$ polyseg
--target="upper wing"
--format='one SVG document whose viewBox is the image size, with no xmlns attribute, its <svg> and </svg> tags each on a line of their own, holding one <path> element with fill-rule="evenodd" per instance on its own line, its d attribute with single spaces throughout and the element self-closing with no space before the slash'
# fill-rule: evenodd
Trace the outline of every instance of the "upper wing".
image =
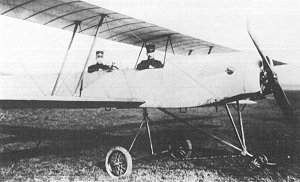
<svg viewBox="0 0 300 182">
<path fill-rule="evenodd" d="M 232 52 L 236 50 L 218 45 L 202 40 L 181 34 L 180 33 L 139 20 L 96 6 L 84 2 L 79 0 L 0 0 L 0 11 L 1 15 L 8 16 L 41 24 L 66 30 L 73 31 L 75 22 L 81 22 L 80 27 L 80 32 L 87 35 L 94 36 L 98 24 L 101 16 L 106 15 L 98 37 L 137 46 L 141 46 L 143 42 L 151 43 L 156 45 L 156 49 L 164 51 L 167 38 L 170 37 L 172 42 L 173 48 L 175 53 L 185 55 L 191 51 L 195 54 L 222 53 L 227 52 Z M 173 51 L 170 48 L 169 51 Z"/>
</svg>

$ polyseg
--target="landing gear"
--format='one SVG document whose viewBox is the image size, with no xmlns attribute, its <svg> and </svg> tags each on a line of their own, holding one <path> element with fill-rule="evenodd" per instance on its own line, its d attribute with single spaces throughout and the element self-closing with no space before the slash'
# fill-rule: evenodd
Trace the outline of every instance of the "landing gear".
<svg viewBox="0 0 300 182">
<path fill-rule="evenodd" d="M 134 144 L 144 125 L 145 124 L 149 139 L 150 149 L 151 156 L 152 155 L 156 155 L 154 153 L 150 128 L 149 124 L 151 121 L 148 116 L 147 110 L 143 108 L 143 119 L 138 131 L 136 134 L 128 151 L 125 148 L 117 146 L 110 149 L 106 156 L 105 165 L 106 170 L 109 175 L 114 178 L 123 177 L 130 175 L 132 170 L 132 158 L 130 154 L 130 152 L 132 149 Z M 174 138 L 174 142 L 173 140 L 166 137 L 166 139 L 170 142 L 169 146 L 169 150 L 161 152 L 164 153 L 168 153 L 174 158 L 187 158 L 191 156 L 192 152 L 192 144 L 190 140 L 184 140 L 182 136 L 183 135 L 176 132 L 174 134 L 177 136 Z"/>
<path fill-rule="evenodd" d="M 148 114 L 146 109 L 143 109 L 143 119 L 138 131 L 135 137 L 134 138 L 132 143 L 128 151 L 125 148 L 121 147 L 114 147 L 107 153 L 106 158 L 105 164 L 106 170 L 109 175 L 114 178 L 123 177 L 130 175 L 132 170 L 132 158 L 129 152 L 130 152 L 144 124 L 146 124 L 146 126 L 149 138 L 151 153 L 152 156 L 153 154 L 153 148 L 151 134 L 149 124 L 150 119 L 148 118 Z"/>
<path fill-rule="evenodd" d="M 277 165 L 274 163 L 269 163 L 267 157 L 263 155 L 254 156 L 248 152 L 246 145 L 243 123 L 241 113 L 243 109 L 240 109 L 240 105 L 239 101 L 236 101 L 236 109 L 238 112 L 238 122 L 234 121 L 231 113 L 227 103 L 225 104 L 225 108 L 229 117 L 232 127 L 235 133 L 240 146 L 237 146 L 209 133 L 198 127 L 184 120 L 172 113 L 162 108 L 158 108 L 163 112 L 169 115 L 174 118 L 178 121 L 187 125 L 218 141 L 219 142 L 231 147 L 236 150 L 240 152 L 241 156 L 247 156 L 252 158 L 252 159 L 249 165 L 252 170 L 257 170 L 264 169 L 268 165 Z M 153 148 L 151 135 L 150 128 L 149 124 L 151 121 L 148 116 L 147 110 L 143 108 L 143 119 L 138 131 L 135 136 L 130 146 L 128 152 L 125 148 L 119 147 L 115 147 L 110 150 L 107 154 L 105 164 L 106 170 L 110 176 L 115 178 L 122 177 L 130 175 L 132 168 L 132 158 L 130 154 L 134 144 L 144 125 L 145 126 L 149 138 L 150 150 L 151 155 L 155 155 Z M 169 154 L 176 159 L 190 158 L 192 154 L 192 144 L 190 140 L 184 139 L 182 133 L 176 131 L 171 133 L 171 139 L 165 137 L 170 143 L 167 150 L 162 152 Z M 215 156 L 211 158 L 220 158 L 223 156 Z M 192 158 L 193 160 L 198 159 L 203 159 L 208 157 L 201 158 Z M 158 129 L 156 125 L 153 122 L 152 124 Z"/>
<path fill-rule="evenodd" d="M 252 158 L 249 164 L 249 167 L 253 170 L 263 170 L 267 165 L 271 166 L 272 165 L 276 165 L 276 163 L 269 163 L 267 158 L 266 156 L 262 154 L 254 156 L 247 151 L 247 147 L 246 147 L 244 131 L 243 127 L 243 123 L 241 115 L 241 113 L 243 110 L 244 109 L 240 110 L 239 103 L 239 101 L 236 101 L 237 108 L 236 109 L 238 112 L 238 118 L 240 126 L 240 133 L 239 133 L 231 114 L 227 104 L 225 106 L 226 109 L 231 122 L 237 137 L 240 143 L 241 147 L 241 149 L 232 145 L 232 147 L 240 151 L 243 156 L 249 156 Z"/>
<path fill-rule="evenodd" d="M 124 177 L 130 174 L 132 170 L 132 158 L 128 151 L 125 148 L 117 146 L 109 150 L 109 151 L 106 156 L 105 165 L 106 170 L 109 175 L 114 178 L 123 177 Z"/>
</svg>

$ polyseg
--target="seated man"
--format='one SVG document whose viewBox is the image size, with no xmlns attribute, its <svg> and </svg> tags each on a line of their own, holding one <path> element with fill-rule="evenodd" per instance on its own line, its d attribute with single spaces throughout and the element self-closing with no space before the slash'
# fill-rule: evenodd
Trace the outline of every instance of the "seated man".
<svg viewBox="0 0 300 182">
<path fill-rule="evenodd" d="M 97 63 L 88 67 L 88 73 L 93 73 L 91 72 L 99 71 L 99 69 L 105 70 L 109 70 L 110 68 L 110 66 L 106 65 L 103 64 L 104 60 L 104 52 L 102 51 L 96 51 L 96 59 Z"/>
<path fill-rule="evenodd" d="M 154 57 L 155 45 L 146 45 L 147 54 L 148 58 L 149 59 L 145 60 L 142 61 L 138 64 L 136 69 L 138 70 L 149 69 L 150 65 L 151 66 L 154 68 L 163 68 L 163 64 L 159 61 L 154 59 Z"/>
</svg>

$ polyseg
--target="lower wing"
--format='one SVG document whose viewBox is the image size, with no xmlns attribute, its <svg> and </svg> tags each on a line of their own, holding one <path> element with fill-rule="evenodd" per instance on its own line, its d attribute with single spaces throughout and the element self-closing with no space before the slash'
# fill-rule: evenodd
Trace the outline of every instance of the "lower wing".
<svg viewBox="0 0 300 182">
<path fill-rule="evenodd" d="M 145 102 L 137 99 L 125 99 L 119 98 L 121 99 L 98 98 L 93 98 L 71 97 L 48 96 L 47 96 L 43 97 L 29 97 L 25 98 L 19 97 L 4 99 L 0 98 L 0 108 L 5 109 L 10 109 L 33 108 L 94 108 L 107 107 L 128 108 L 137 108 Z"/>
</svg>

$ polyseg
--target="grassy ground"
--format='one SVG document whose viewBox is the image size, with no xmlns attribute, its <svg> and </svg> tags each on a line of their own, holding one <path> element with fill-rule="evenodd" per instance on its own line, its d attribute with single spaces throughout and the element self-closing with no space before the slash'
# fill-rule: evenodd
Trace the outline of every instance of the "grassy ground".
<svg viewBox="0 0 300 182">
<path fill-rule="evenodd" d="M 108 176 L 104 168 L 105 155 L 111 147 L 118 145 L 128 149 L 142 119 L 142 109 L 135 109 L 113 110 L 109 112 L 102 109 L 74 110 L 52 109 L 27 109 L 25 110 L 2 110 L 0 126 L 0 181 L 116 181 Z M 243 113 L 243 117 L 247 146 L 251 153 L 263 153 L 272 161 L 276 162 L 277 166 L 269 167 L 262 171 L 253 171 L 248 168 L 249 158 L 243 157 L 193 160 L 189 161 L 176 161 L 166 156 L 137 159 L 140 157 L 149 154 L 149 145 L 146 132 L 142 132 L 133 148 L 132 155 L 134 159 L 133 166 L 133 171 L 131 175 L 118 181 L 300 181 L 300 135 L 299 124 L 287 123 L 274 100 L 262 100 L 256 105 L 247 106 Z M 237 154 L 234 150 L 207 137 L 193 128 L 185 126 L 160 111 L 149 109 L 149 116 L 158 128 L 151 126 L 154 148 L 156 152 L 166 149 L 167 141 L 162 137 L 170 129 L 183 131 L 185 137 L 191 140 L 193 144 L 193 157 L 218 156 Z M 216 114 L 215 108 L 199 108 L 197 109 L 189 109 L 187 114 L 178 113 L 178 109 L 170 111 L 186 119 L 189 123 L 201 128 L 239 146 L 224 108 L 220 108 Z M 237 113 L 232 109 L 235 118 Z M 39 147 L 35 147 L 40 140 Z"/>
</svg>

